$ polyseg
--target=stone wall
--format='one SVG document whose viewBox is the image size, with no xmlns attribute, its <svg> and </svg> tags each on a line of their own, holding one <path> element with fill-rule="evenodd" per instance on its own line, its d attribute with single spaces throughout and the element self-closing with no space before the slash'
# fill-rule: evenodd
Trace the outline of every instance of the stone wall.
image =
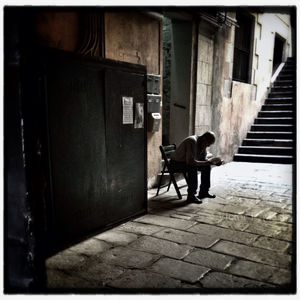
<svg viewBox="0 0 300 300">
<path fill-rule="evenodd" d="M 198 38 L 198 47 L 197 70 L 198 70 L 197 75 L 196 102 L 195 109 L 196 107 L 195 122 L 195 134 L 200 135 L 206 131 L 211 130 L 211 119 L 212 111 L 211 102 L 212 84 L 213 62 L 214 47 L 213 40 L 199 33 Z"/>
<path fill-rule="evenodd" d="M 36 31 L 37 43 L 39 46 L 48 47 L 54 48 L 67 51 L 74 52 L 78 46 L 79 42 L 78 35 L 79 37 L 79 20 L 77 12 L 67 11 L 48 11 L 37 14 L 36 19 Z"/>
</svg>

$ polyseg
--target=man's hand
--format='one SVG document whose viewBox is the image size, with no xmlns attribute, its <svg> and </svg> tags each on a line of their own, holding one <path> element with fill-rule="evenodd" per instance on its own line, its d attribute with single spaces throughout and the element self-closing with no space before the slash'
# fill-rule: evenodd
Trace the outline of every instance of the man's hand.
<svg viewBox="0 0 300 300">
<path fill-rule="evenodd" d="M 216 157 L 212 158 L 208 159 L 208 160 L 210 163 L 210 164 L 218 166 L 220 166 L 223 162 L 219 157 Z"/>
</svg>

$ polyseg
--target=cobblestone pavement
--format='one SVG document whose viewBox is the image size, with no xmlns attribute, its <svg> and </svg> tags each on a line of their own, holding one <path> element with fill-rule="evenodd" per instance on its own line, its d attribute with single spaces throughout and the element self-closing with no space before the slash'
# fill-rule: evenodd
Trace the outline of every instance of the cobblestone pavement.
<svg viewBox="0 0 300 300">
<path fill-rule="evenodd" d="M 178 200 L 174 188 L 167 192 L 165 187 L 159 196 L 155 197 L 156 189 L 148 190 L 149 210 L 148 214 L 132 220 L 103 233 L 99 234 L 52 257 L 47 260 L 48 291 L 89 291 L 103 293 L 109 292 L 117 293 L 127 289 L 132 293 L 147 292 L 152 293 L 171 292 L 196 293 L 225 292 L 253 293 L 258 292 L 268 293 L 293 292 L 294 269 L 295 265 L 293 254 L 294 248 L 292 190 L 292 165 L 232 162 L 212 169 L 212 192 L 218 196 L 214 199 L 204 199 L 202 204 L 189 204 L 185 202 L 186 188 L 181 189 L 183 200 Z M 180 180 L 179 185 L 185 182 Z"/>
</svg>

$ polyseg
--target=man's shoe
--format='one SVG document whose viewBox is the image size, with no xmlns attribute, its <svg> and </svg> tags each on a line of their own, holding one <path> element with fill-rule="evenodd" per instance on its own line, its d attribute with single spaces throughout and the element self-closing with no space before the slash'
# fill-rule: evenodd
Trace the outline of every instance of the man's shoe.
<svg viewBox="0 0 300 300">
<path fill-rule="evenodd" d="M 190 195 L 190 197 L 188 194 L 187 201 L 188 203 L 192 203 L 201 204 L 202 202 L 202 200 L 201 200 L 194 195 Z"/>
<path fill-rule="evenodd" d="M 214 198 L 217 196 L 215 195 L 209 194 L 208 192 L 206 193 L 199 193 L 198 196 L 199 199 L 208 198 Z"/>
</svg>

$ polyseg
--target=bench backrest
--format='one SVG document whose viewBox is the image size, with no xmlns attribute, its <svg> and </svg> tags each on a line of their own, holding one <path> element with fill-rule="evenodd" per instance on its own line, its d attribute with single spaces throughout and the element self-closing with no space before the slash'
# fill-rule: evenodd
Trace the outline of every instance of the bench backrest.
<svg viewBox="0 0 300 300">
<path fill-rule="evenodd" d="M 170 144 L 172 145 L 162 146 L 162 145 L 159 147 L 162 155 L 162 157 L 164 160 L 166 165 L 169 166 L 169 161 L 172 153 L 175 152 L 176 148 L 176 145 L 174 144 Z"/>
</svg>

